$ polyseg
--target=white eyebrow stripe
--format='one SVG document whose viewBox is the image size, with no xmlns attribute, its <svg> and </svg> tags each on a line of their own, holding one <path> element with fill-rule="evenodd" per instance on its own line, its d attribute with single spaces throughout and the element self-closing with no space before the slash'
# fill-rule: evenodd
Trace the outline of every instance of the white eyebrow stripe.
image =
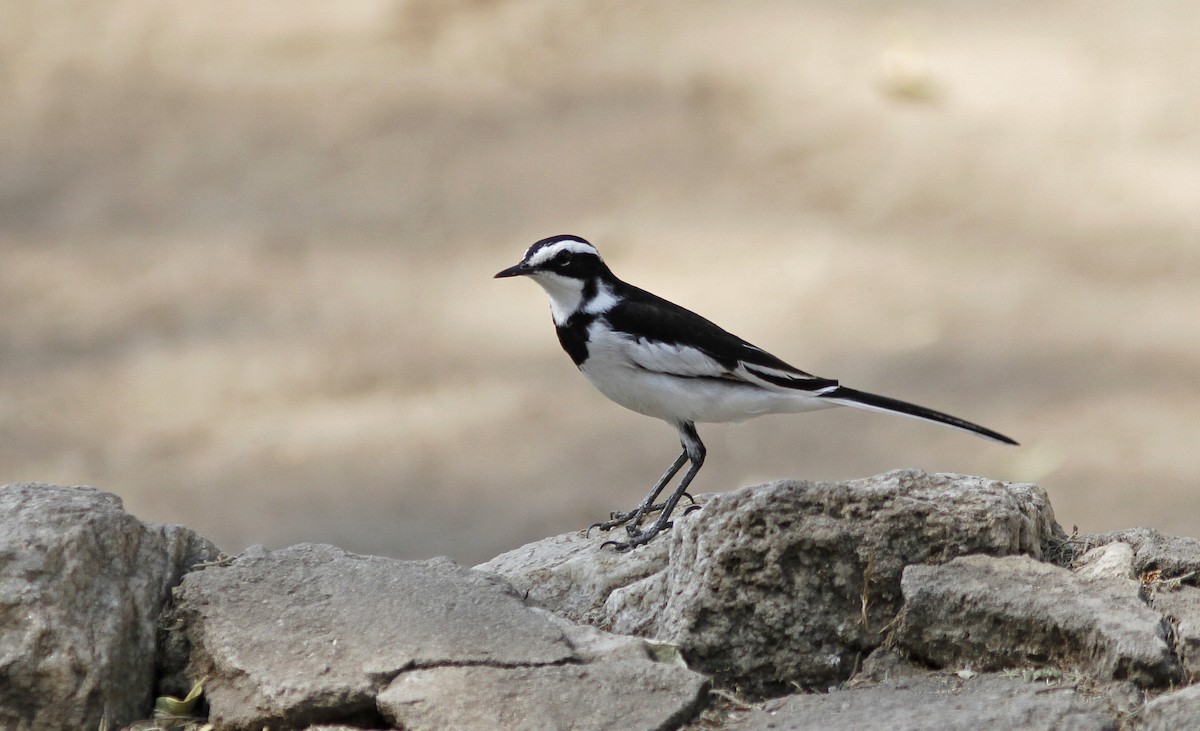
<svg viewBox="0 0 1200 731">
<path fill-rule="evenodd" d="M 582 241 L 570 240 L 565 240 L 540 248 L 527 263 L 532 266 L 537 266 L 547 261 L 562 251 L 569 251 L 573 253 L 599 255 L 595 247 Z"/>
</svg>

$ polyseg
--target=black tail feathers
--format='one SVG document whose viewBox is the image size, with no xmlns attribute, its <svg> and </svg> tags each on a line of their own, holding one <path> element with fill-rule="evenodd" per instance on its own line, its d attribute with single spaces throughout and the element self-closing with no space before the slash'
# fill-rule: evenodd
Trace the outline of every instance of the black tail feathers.
<svg viewBox="0 0 1200 731">
<path fill-rule="evenodd" d="M 840 386 L 836 389 L 820 394 L 824 398 L 855 407 L 884 412 L 894 413 L 934 423 L 950 426 L 1003 444 L 1018 445 L 1016 441 L 1002 434 L 965 420 L 921 406 L 888 397 Z"/>
</svg>

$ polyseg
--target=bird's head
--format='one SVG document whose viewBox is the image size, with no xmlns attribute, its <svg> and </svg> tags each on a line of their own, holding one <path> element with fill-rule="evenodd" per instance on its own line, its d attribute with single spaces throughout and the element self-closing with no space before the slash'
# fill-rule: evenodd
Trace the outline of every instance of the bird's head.
<svg viewBox="0 0 1200 731">
<path fill-rule="evenodd" d="M 537 241 L 526 252 L 521 262 L 496 274 L 495 278 L 528 276 L 542 286 L 550 296 L 555 322 L 563 322 L 601 292 L 604 284 L 613 277 L 594 246 L 580 237 L 571 235 L 557 235 Z"/>
</svg>

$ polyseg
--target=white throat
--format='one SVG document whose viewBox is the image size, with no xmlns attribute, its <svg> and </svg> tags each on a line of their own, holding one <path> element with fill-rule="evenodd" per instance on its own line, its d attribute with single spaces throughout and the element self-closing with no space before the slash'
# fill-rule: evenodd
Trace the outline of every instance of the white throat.
<svg viewBox="0 0 1200 731">
<path fill-rule="evenodd" d="M 531 276 L 549 294 L 553 319 L 556 325 L 563 325 L 575 314 L 581 310 L 588 314 L 598 315 L 608 311 L 617 303 L 617 297 L 608 285 L 600 284 L 594 296 L 585 301 L 584 296 L 584 281 L 547 272 L 543 272 Z"/>
<path fill-rule="evenodd" d="M 583 293 L 584 283 L 577 279 L 571 278 L 548 272 L 541 272 L 531 276 L 549 295 L 553 320 L 556 325 L 563 325 L 583 306 Z"/>
</svg>

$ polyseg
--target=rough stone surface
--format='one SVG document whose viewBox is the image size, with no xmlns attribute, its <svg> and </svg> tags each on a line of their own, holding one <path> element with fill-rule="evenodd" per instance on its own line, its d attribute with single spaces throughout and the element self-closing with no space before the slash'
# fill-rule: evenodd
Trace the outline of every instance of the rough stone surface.
<svg viewBox="0 0 1200 731">
<path fill-rule="evenodd" d="M 1125 579 L 1132 580 L 1137 578 L 1133 566 L 1135 555 L 1134 548 L 1129 544 L 1119 540 L 1093 549 L 1086 552 L 1075 561 L 1072 569 L 1077 576 L 1089 579 Z"/>
<path fill-rule="evenodd" d="M 679 518 L 667 537 L 624 555 L 598 549 L 603 537 L 585 538 L 581 533 L 549 539 L 506 554 L 478 567 L 501 574 L 539 605 L 615 632 L 656 638 L 680 645 L 690 665 L 748 693 L 768 695 L 792 691 L 795 683 L 820 689 L 847 679 L 859 660 L 883 641 L 879 630 L 892 621 L 901 606 L 900 575 L 907 564 L 946 560 L 967 553 L 1040 555 L 1063 537 L 1044 492 L 1035 485 L 1002 483 L 981 478 L 899 471 L 847 483 L 776 482 L 709 497 L 701 510 Z"/>
<path fill-rule="evenodd" d="M 379 698 L 379 707 L 388 721 L 409 731 L 441 731 L 445 729 L 476 731 L 543 729 L 647 730 L 674 728 L 696 712 L 706 693 L 707 679 L 682 667 L 653 662 L 624 660 L 583 665 L 573 664 L 514 669 L 487 667 L 443 667 L 404 673 Z"/>
<path fill-rule="evenodd" d="M 981 675 L 965 680 L 953 675 L 926 674 L 916 677 L 898 678 L 876 684 L 819 694 L 792 696 L 770 710 L 757 711 L 730 727 L 739 731 L 926 731 L 979 731 L 983 729 L 1003 729 L 1007 731 L 1115 731 L 1119 726 L 1103 709 L 1100 700 L 1085 697 L 1068 686 L 1051 686 L 995 675 Z"/>
<path fill-rule="evenodd" d="M 206 540 L 181 526 L 146 525 L 124 511 L 119 497 L 90 488 L 19 484 L 0 486 L 0 728 L 65 729 L 98 729 L 106 716 L 110 729 L 150 715 L 154 692 L 159 613 L 170 598 L 170 590 L 193 564 L 216 557 L 217 549 Z"/>
<path fill-rule="evenodd" d="M 1200 685 L 1194 685 L 1177 691 L 1162 695 L 1145 704 L 1141 712 L 1141 731 L 1178 731 L 1200 729 Z"/>
<path fill-rule="evenodd" d="M 211 567 L 188 576 L 176 593 L 178 617 L 186 628 L 192 650 L 191 677 L 210 676 L 205 688 L 212 721 L 225 729 L 289 728 L 318 723 L 384 724 L 376 696 L 395 680 L 416 672 L 417 677 L 449 678 L 435 670 L 470 665 L 473 679 L 497 683 L 496 689 L 474 688 L 473 693 L 499 692 L 517 698 L 515 677 L 539 667 L 592 667 L 579 664 L 593 660 L 627 663 L 653 675 L 660 664 L 652 661 L 645 641 L 612 637 L 593 628 L 579 628 L 524 603 L 521 596 L 497 576 L 460 567 L 445 559 L 417 562 L 356 555 L 330 546 L 301 545 L 277 551 L 251 550 L 226 565 Z M 696 703 L 656 694 L 650 705 L 670 715 L 684 713 Z M 592 682 L 561 689 L 564 695 L 586 700 L 596 689 Z M 679 668 L 693 682 L 703 682 L 703 677 Z M 417 680 L 405 680 L 399 687 L 417 687 Z"/>
<path fill-rule="evenodd" d="M 1024 557 L 967 556 L 939 566 L 917 565 L 905 569 L 902 585 L 905 601 L 895 638 L 898 647 L 907 654 L 938 667 L 990 670 L 1011 667 L 1068 664 L 1081 667 L 1098 678 L 1129 679 L 1142 686 L 1161 686 L 1178 679 L 1181 671 L 1169 644 L 1169 628 L 1163 618 L 1140 599 L 1140 584 L 1130 580 L 1084 580 L 1067 570 Z"/>
<path fill-rule="evenodd" d="M 1173 590 L 1161 587 L 1153 588 L 1150 592 L 1150 602 L 1152 607 L 1166 618 L 1174 630 L 1175 650 L 1182 665 L 1184 677 L 1187 682 L 1200 682 L 1200 589 L 1189 586 L 1183 586 Z"/>
<path fill-rule="evenodd" d="M 403 670 L 454 662 L 511 665 L 556 663 L 573 658 L 573 652 L 558 628 L 529 611 L 511 588 L 494 577 L 460 568 L 447 560 L 409 562 L 353 554 L 331 546 L 304 544 L 277 551 L 251 550 L 226 565 L 190 574 L 177 591 L 176 604 L 192 645 L 192 677 L 210 676 L 205 690 L 214 723 L 245 729 L 331 720 L 344 721 L 375 714 L 375 692 Z"/>
<path fill-rule="evenodd" d="M 773 701 L 733 725 L 750 729 L 1108 729 L 1120 721 L 1133 731 L 1200 727 L 1200 685 L 1174 690 L 1142 705 L 1151 691 L 1200 678 L 1200 588 L 1195 588 L 1200 542 L 1138 529 L 1066 542 L 1038 488 L 946 475 L 900 472 L 846 484 L 778 483 L 700 499 L 705 508 L 683 516 L 663 539 L 624 555 L 599 547 L 609 536 L 562 535 L 499 557 L 483 567 L 506 576 L 465 569 L 445 559 L 417 562 L 354 555 L 331 546 L 303 545 L 272 552 L 260 548 L 218 563 L 216 547 L 184 528 L 143 525 L 123 511 L 118 498 L 90 489 L 25 485 L 0 487 L 0 728 L 33 729 L 122 727 L 148 714 L 155 684 L 187 665 L 187 686 L 204 674 L 210 720 L 223 730 L 384 728 L 429 729 L 583 728 L 670 729 L 685 723 L 703 707 L 709 679 L 687 669 L 682 657 L 748 696 L 792 692 L 794 682 L 829 692 Z M 717 706 L 696 722 L 703 728 L 733 712 Z M 1037 559 L 1061 560 L 1081 546 L 1069 570 Z M 993 675 L 988 670 L 1020 667 L 1021 674 Z M 644 636 L 614 635 L 600 626 Z"/>
<path fill-rule="evenodd" d="M 560 630 L 568 644 L 572 647 L 575 659 L 584 662 L 595 662 L 625 659 L 632 660 L 658 659 L 659 655 L 670 656 L 670 653 L 664 653 L 650 641 L 631 636 L 608 633 L 586 624 L 578 624 L 538 607 L 530 607 L 530 610 Z"/>
<path fill-rule="evenodd" d="M 603 543 L 620 535 L 593 530 L 589 532 L 580 531 L 547 538 L 503 554 L 474 568 L 502 575 L 533 603 L 573 621 L 595 621 L 607 597 L 615 591 L 635 584 L 662 571 L 668 563 L 671 541 L 665 536 L 626 554 L 602 547 Z M 676 528 L 698 517 L 700 510 L 684 515 L 682 509 L 674 521 Z"/>
<path fill-rule="evenodd" d="M 1106 545 L 1115 542 L 1123 542 L 1132 546 L 1134 553 L 1133 567 L 1138 577 L 1153 571 L 1160 571 L 1163 579 L 1174 579 L 1185 576 L 1184 583 L 1194 586 L 1200 586 L 1200 540 L 1163 534 L 1156 530 L 1147 528 L 1132 528 L 1108 533 L 1085 535 L 1077 541 L 1089 546 Z"/>
</svg>

